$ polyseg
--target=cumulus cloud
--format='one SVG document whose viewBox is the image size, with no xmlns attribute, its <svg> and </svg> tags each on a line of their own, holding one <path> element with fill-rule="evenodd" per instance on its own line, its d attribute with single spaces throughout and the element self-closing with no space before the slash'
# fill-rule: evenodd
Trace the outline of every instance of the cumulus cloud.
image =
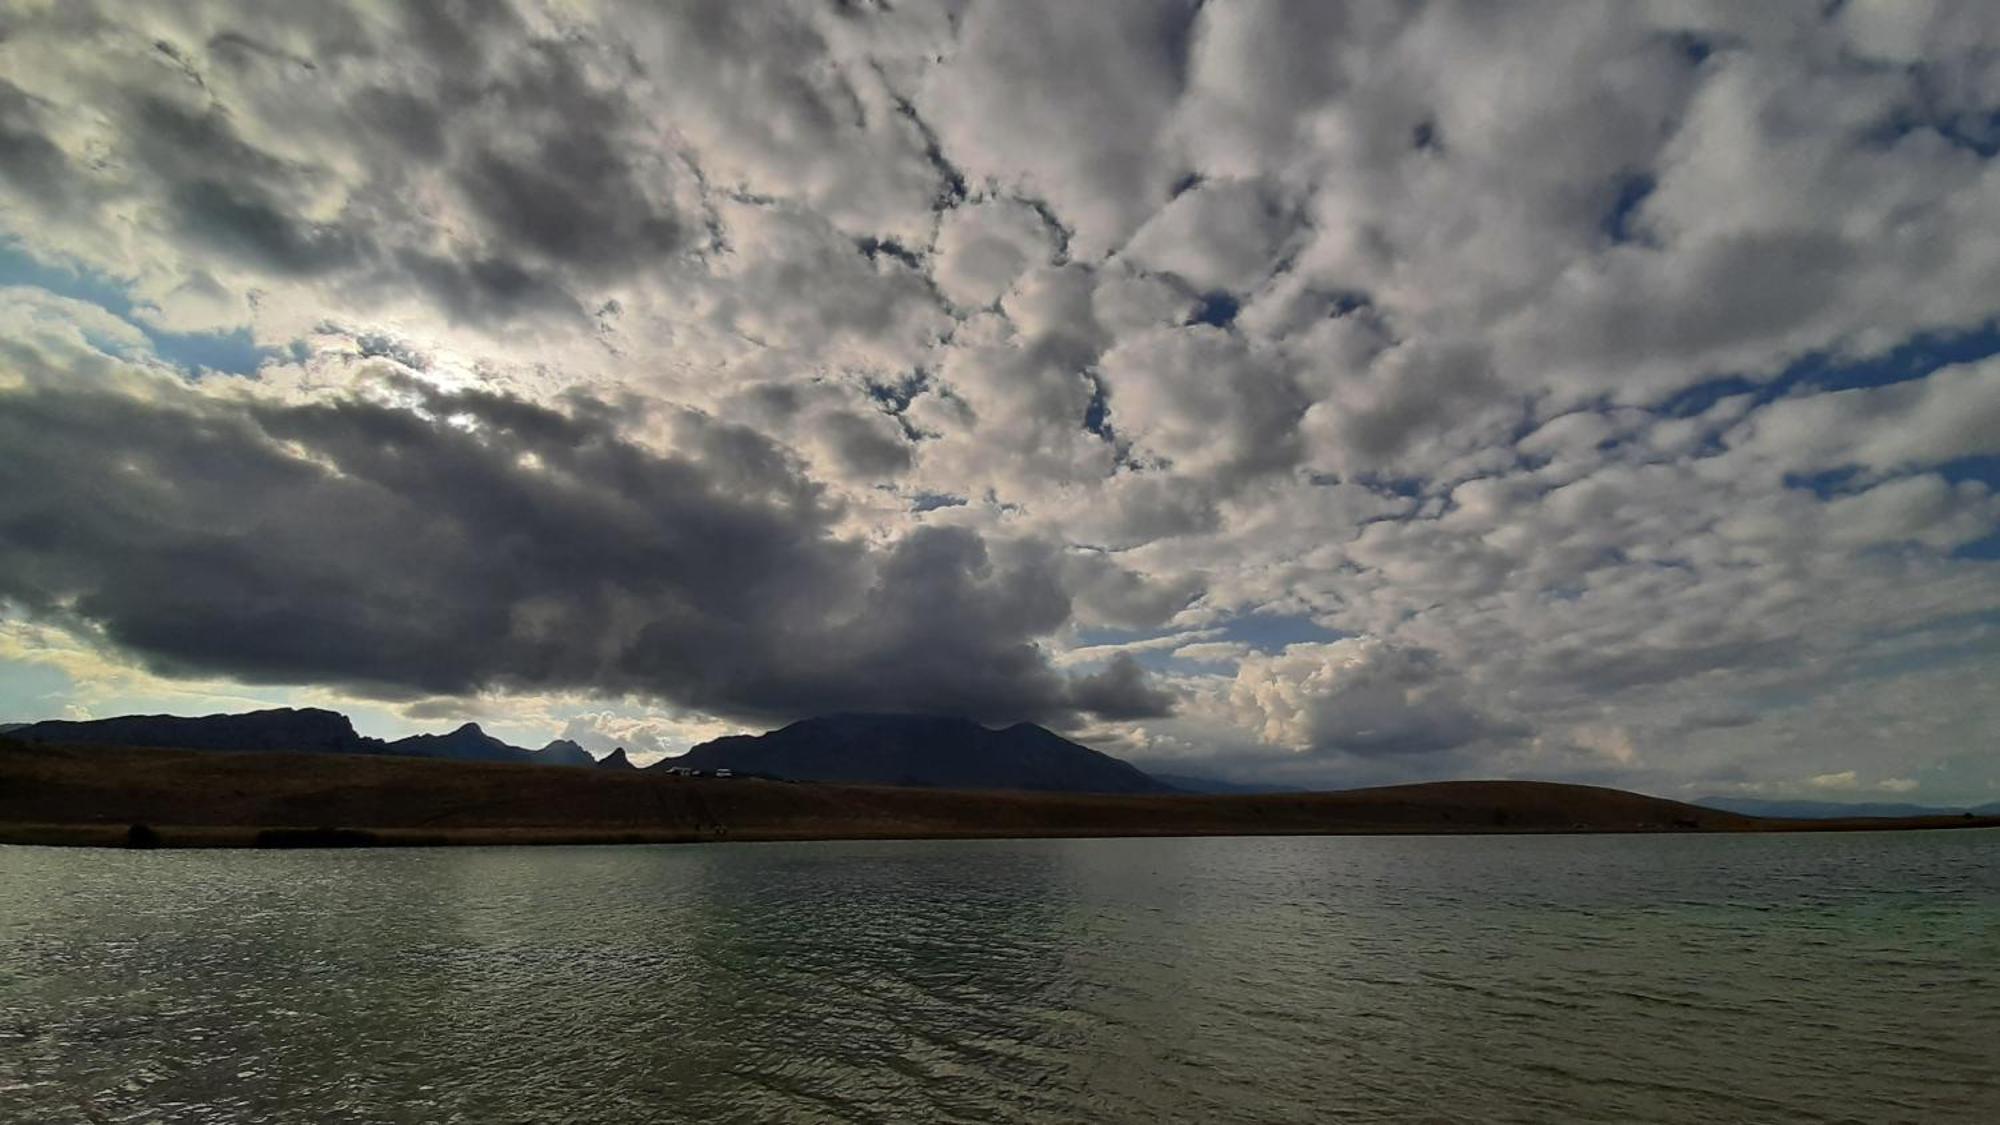
<svg viewBox="0 0 2000 1125">
<path fill-rule="evenodd" d="M 952 208 L 941 218 L 936 243 L 937 262 L 933 273 L 940 290 L 953 301 L 964 306 L 986 306 L 999 299 L 1030 267 L 1046 264 L 1056 247 L 1047 219 L 1034 209 L 1013 200 L 992 200 Z"/>
<path fill-rule="evenodd" d="M 1298 236 L 1299 224 L 1284 198 L 1271 187 L 1254 182 L 1224 180 L 1197 185 L 1169 202 L 1134 237 L 1123 255 L 1141 268 L 1175 275 L 1199 291 L 1247 291 L 1257 288 L 1275 269 L 1288 240 Z"/>
<path fill-rule="evenodd" d="M 1183 85 L 1194 38 L 1197 4 L 1112 1 L 1079 8 L 1054 0 L 1032 5 L 978 4 L 969 7 L 950 55 L 925 77 L 917 102 L 936 129 L 945 150 L 968 175 L 1047 202 L 1072 233 L 1072 251 L 1095 258 L 1123 243 L 1148 212 L 1165 200 L 1180 170 L 1158 141 Z"/>
<path fill-rule="evenodd" d="M 576 742 L 599 759 L 619 749 L 624 749 L 635 764 L 646 765 L 661 758 L 681 754 L 694 744 L 737 732 L 727 724 L 694 722 L 612 708 L 584 711 L 566 718 L 558 736 Z"/>
<path fill-rule="evenodd" d="M 1278 358 L 1257 354 L 1239 337 L 1204 325 L 1135 335 L 1105 354 L 1099 364 L 1106 384 L 1111 423 L 1134 444 L 1135 451 L 1199 479 L 1227 481 L 1236 476 L 1287 468 L 1299 457 L 1299 422 L 1309 404 Z"/>
<path fill-rule="evenodd" d="M 1432 652 L 1369 639 L 1349 639 L 1323 644 L 1293 644 L 1277 654 L 1252 656 L 1241 660 L 1229 690 L 1229 705 L 1268 743 L 1304 752 L 1337 752 L 1363 756 L 1418 754 L 1449 750 L 1490 735 L 1516 732 L 1507 724 L 1481 712 L 1470 698 L 1470 687 Z"/>
</svg>

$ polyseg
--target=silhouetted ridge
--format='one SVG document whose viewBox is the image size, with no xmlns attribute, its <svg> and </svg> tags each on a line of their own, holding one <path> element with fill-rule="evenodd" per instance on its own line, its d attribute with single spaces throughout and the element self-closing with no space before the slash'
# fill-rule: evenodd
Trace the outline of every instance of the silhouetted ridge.
<svg viewBox="0 0 2000 1125">
<path fill-rule="evenodd" d="M 444 735 L 420 735 L 389 741 L 357 735 L 348 717 L 328 709 L 281 709 L 194 717 L 147 715 L 80 721 L 57 720 L 29 724 L 7 733 L 22 741 L 192 750 L 395 755 L 449 760 L 592 766 L 595 760 L 574 741 L 556 740 L 539 752 L 512 746 L 485 733 L 476 723 L 467 723 Z"/>
<path fill-rule="evenodd" d="M 1991 814 L 1995 806 L 1970 810 L 1963 806 L 1941 806 L 1921 805 L 1904 802 L 1843 802 L 1715 796 L 1695 799 L 1692 804 L 1751 816 L 1771 818 L 1834 819 L 1861 817 L 1913 817 L 1960 814 L 1969 811 Z"/>
<path fill-rule="evenodd" d="M 387 743 L 386 752 L 413 756 L 472 761 L 521 762 L 534 760 L 531 752 L 510 745 L 488 735 L 475 723 L 469 722 L 444 735 L 417 735 Z"/>
<path fill-rule="evenodd" d="M 1194 794 L 1261 794 L 1294 793 L 1308 791 L 1296 786 L 1253 782 L 1240 782 L 1196 775 L 1187 775 L 1153 771 L 1149 771 L 1150 776 L 1178 791 Z"/>
<path fill-rule="evenodd" d="M 808 780 L 921 787 L 1122 794 L 1165 793 L 1174 790 L 1128 763 L 1079 744 L 1034 724 L 1021 723 L 995 730 L 963 717 L 848 713 L 806 719 L 765 735 L 729 737 L 711 741 L 661 765 Z M 445 734 L 422 734 L 389 741 L 358 735 L 345 715 L 322 709 L 276 709 L 239 714 L 197 717 L 153 716 L 34 723 L 11 732 L 10 737 L 33 742 L 196 750 L 393 755 L 453 761 L 634 768 L 622 748 L 599 763 L 574 740 L 556 739 L 538 751 L 509 745 L 469 722 Z"/>
<path fill-rule="evenodd" d="M 618 747 L 608 755 L 594 763 L 601 768 L 621 770 L 632 770 L 638 768 L 632 763 L 623 747 Z"/>
<path fill-rule="evenodd" d="M 590 767 L 599 764 L 580 744 L 568 739 L 557 739 L 551 741 L 535 754 L 535 760 L 543 764 Z"/>
<path fill-rule="evenodd" d="M 115 745 L 157 748 L 244 751 L 286 751 L 312 753 L 381 753 L 383 743 L 357 735 L 347 717 L 331 710 L 281 708 L 238 714 L 221 714 L 198 717 L 144 715 L 80 721 L 56 720 L 33 723 L 9 732 L 11 738 L 46 743 Z"/>
<path fill-rule="evenodd" d="M 803 720 L 761 736 L 729 736 L 695 747 L 683 756 L 658 765 L 708 770 L 721 769 L 801 780 L 959 789 L 993 789 L 1093 793 L 1159 793 L 1171 790 L 1126 762 L 1078 744 L 1035 724 L 1020 723 L 995 731 L 963 717 L 881 714 L 838 714 Z"/>
</svg>

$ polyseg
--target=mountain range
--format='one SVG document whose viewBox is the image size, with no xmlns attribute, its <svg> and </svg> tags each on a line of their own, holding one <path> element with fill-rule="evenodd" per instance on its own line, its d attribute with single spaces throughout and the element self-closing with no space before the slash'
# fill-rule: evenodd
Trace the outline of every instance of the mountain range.
<svg viewBox="0 0 2000 1125">
<path fill-rule="evenodd" d="M 1846 802 L 1715 796 L 1695 799 L 1692 803 L 1704 807 L 1759 817 L 1798 819 L 1837 819 L 1859 817 L 1906 817 L 1956 815 L 1968 812 L 1980 816 L 2000 815 L 2000 801 L 1974 807 L 1943 807 L 1891 802 Z"/>
<path fill-rule="evenodd" d="M 1027 722 L 994 729 L 965 718 L 927 715 L 849 713 L 805 719 L 765 734 L 722 737 L 644 768 L 653 772 L 722 770 L 785 780 L 927 788 L 1117 794 L 1283 794 L 1294 788 L 1147 771 Z M 598 760 L 572 739 L 555 739 L 537 750 L 510 745 L 468 722 L 444 734 L 422 734 L 391 740 L 362 736 L 340 712 L 315 708 L 283 708 L 194 717 L 160 715 L 0 724 L 0 739 L 52 744 L 214 751 L 246 751 L 410 757 L 459 762 L 504 763 L 638 771 L 622 747 Z M 1948 808 L 1889 802 L 1844 802 L 1713 796 L 1695 799 L 1697 806 L 1753 817 L 1808 819 L 1955 815 L 2000 816 L 2000 803 Z"/>
<path fill-rule="evenodd" d="M 795 780 L 955 789 L 986 789 L 1119 794 L 1167 793 L 1175 790 L 1126 762 L 1081 745 L 1041 727 L 1023 722 L 995 730 L 964 718 L 889 714 L 839 714 L 803 720 L 763 735 L 724 737 L 701 745 L 663 764 L 703 770 L 726 769 Z"/>
<path fill-rule="evenodd" d="M 1123 794 L 1170 793 L 1178 790 L 1125 762 L 1025 722 L 995 730 L 964 718 L 895 714 L 844 714 L 807 719 L 762 735 L 725 737 L 694 747 L 686 755 L 657 762 L 650 769 L 722 770 L 790 780 L 944 788 Z M 531 764 L 630 770 L 636 768 L 621 748 L 598 761 L 574 741 L 558 739 L 537 750 L 511 746 L 469 722 L 449 732 L 386 740 L 359 735 L 347 717 L 331 710 L 305 708 L 193 717 L 154 715 L 79 721 L 57 720 L 15 726 L 3 736 L 27 742 L 191 750 L 383 755 L 475 762 Z"/>
<path fill-rule="evenodd" d="M 390 741 L 357 734 L 347 716 L 331 710 L 282 708 L 243 713 L 194 717 L 147 715 L 80 721 L 58 720 L 16 725 L 1 732 L 7 738 L 40 743 L 112 745 L 150 748 L 225 751 L 280 751 L 297 753 L 387 755 L 451 760 L 592 767 L 599 763 L 576 742 L 558 738 L 537 751 L 513 746 L 485 733 L 476 723 L 467 723 L 444 735 L 421 734 Z"/>
<path fill-rule="evenodd" d="M 1219 795 L 1263 795 L 1308 792 L 1312 790 L 1298 786 L 1269 783 L 1238 781 L 1219 778 L 1163 772 L 1157 769 L 1146 769 L 1149 776 L 1175 790 L 1188 793 Z"/>
</svg>

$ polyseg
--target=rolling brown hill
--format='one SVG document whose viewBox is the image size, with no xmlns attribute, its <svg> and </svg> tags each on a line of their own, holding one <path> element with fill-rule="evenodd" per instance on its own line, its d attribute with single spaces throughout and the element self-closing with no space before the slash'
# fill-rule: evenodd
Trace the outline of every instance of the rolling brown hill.
<svg viewBox="0 0 2000 1125">
<path fill-rule="evenodd" d="M 2000 818 L 1938 818 L 1860 822 L 1763 820 L 1610 789 L 1527 781 L 1462 781 L 1323 793 L 1235 795 L 1099 795 L 945 790 L 662 776 L 656 771 L 554 770 L 533 766 L 362 756 L 203 752 L 0 742 L 0 842 L 175 846 L 621 842 L 799 839 L 1392 833 L 1742 831 L 2000 825 Z"/>
</svg>

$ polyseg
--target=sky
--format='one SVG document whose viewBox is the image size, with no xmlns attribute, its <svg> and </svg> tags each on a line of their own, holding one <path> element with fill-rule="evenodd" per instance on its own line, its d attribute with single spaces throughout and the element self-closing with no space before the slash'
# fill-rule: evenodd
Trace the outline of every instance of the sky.
<svg viewBox="0 0 2000 1125">
<path fill-rule="evenodd" d="M 1979 802 L 2000 791 L 2000 6 L 1903 0 L 1794 3 L 712 2 L 172 3 L 4 0 L 0 13 L 0 720 L 334 706 L 379 736 L 474 722 L 526 746 L 560 736 L 646 758 L 830 710 L 905 710 L 1041 723 L 1158 771 L 1316 787 L 1465 776 L 1567 779 L 1657 792 Z"/>
</svg>

